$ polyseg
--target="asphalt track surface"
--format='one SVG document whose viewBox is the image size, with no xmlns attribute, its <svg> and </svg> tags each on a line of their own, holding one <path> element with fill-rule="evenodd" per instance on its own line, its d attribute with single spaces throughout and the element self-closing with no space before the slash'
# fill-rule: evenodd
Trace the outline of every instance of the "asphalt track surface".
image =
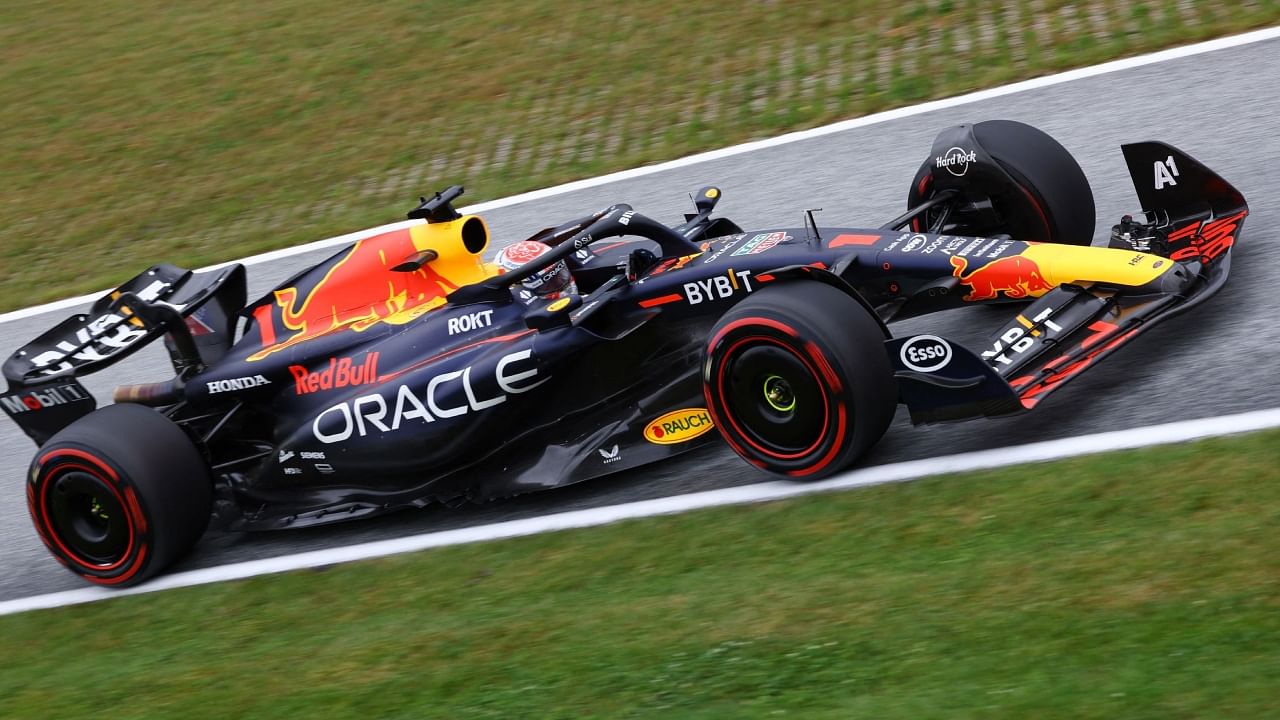
<svg viewBox="0 0 1280 720">
<path fill-rule="evenodd" d="M 1246 195 L 1252 210 L 1236 249 L 1231 280 L 1217 296 L 1190 312 L 1168 320 L 1075 381 L 1031 413 L 1011 418 L 914 428 L 901 410 L 892 428 L 863 464 L 882 464 L 1280 406 L 1280 342 L 1274 286 L 1280 277 L 1280 213 L 1274 209 L 1280 192 L 1280 40 L 1269 40 L 966 104 L 509 206 L 484 214 L 498 244 L 521 239 L 536 230 L 614 202 L 628 202 L 645 214 L 674 222 L 690 206 L 687 193 L 713 182 L 726 193 L 718 209 L 746 228 L 799 224 L 803 208 L 823 208 L 818 224 L 875 226 L 901 212 L 910 180 L 939 129 L 957 123 L 1004 117 L 1034 124 L 1060 140 L 1077 158 L 1093 186 L 1098 210 L 1097 241 L 1121 214 L 1138 209 L 1119 144 L 1155 138 L 1171 143 L 1219 172 Z M 411 511 L 345 525 L 275 533 L 211 534 L 175 570 L 188 570 L 330 547 L 770 480 L 718 445 L 660 466 L 639 469 L 577 486 L 475 508 Z M 86 586 L 49 558 L 27 519 L 22 483 L 34 446 L 9 421 L 0 426 L 0 558 L 0 601 Z M 1009 315 L 1000 309 L 972 308 L 894 324 L 894 334 L 928 331 L 976 347 Z M 105 405 L 115 384 L 163 379 L 171 372 L 159 344 L 83 382 Z M 333 252 L 322 250 L 250 266 L 250 296 L 264 293 L 293 272 Z M 0 324 L 0 352 L 8 353 L 71 313 L 59 310 Z"/>
</svg>

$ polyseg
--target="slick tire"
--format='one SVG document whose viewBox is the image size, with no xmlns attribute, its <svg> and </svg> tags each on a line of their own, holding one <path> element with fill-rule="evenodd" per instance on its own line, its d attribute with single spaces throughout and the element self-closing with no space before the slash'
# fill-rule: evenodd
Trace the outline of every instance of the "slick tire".
<svg viewBox="0 0 1280 720">
<path fill-rule="evenodd" d="M 757 291 L 728 311 L 713 328 L 703 358 L 704 395 L 715 426 L 732 449 L 746 461 L 766 471 L 800 480 L 815 480 L 845 468 L 857 460 L 881 438 L 894 415 L 898 397 L 896 385 L 884 347 L 885 335 L 880 325 L 862 305 L 839 289 L 816 281 L 794 281 Z"/>
<path fill-rule="evenodd" d="M 1006 233 L 1015 239 L 1085 246 L 1090 245 L 1094 235 L 1095 205 L 1091 189 L 1082 169 L 1071 154 L 1049 135 L 1029 125 L 1009 120 L 992 120 L 974 124 L 973 131 L 978 142 L 1012 179 L 1014 184 L 991 193 L 989 197 L 1000 220 L 999 224 L 986 226 L 960 221 L 957 227 L 948 229 L 949 234 L 983 236 Z M 927 158 L 914 177 L 908 196 L 908 207 L 914 207 L 933 196 L 932 162 Z M 928 218 L 918 218 L 912 221 L 912 230 L 923 232 L 928 225 Z"/>
<path fill-rule="evenodd" d="M 156 575 L 192 548 L 208 525 L 212 508 L 212 484 L 207 466 L 189 437 L 172 421 L 148 407 L 117 403 L 90 413 L 53 436 L 33 458 L 27 484 L 28 509 L 39 536 L 55 558 L 73 572 L 91 583 L 112 587 L 129 587 Z"/>
</svg>

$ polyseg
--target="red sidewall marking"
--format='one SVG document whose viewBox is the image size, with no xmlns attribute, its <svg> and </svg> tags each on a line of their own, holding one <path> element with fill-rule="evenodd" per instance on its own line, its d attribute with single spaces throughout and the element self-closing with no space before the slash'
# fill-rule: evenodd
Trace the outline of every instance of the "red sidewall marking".
<svg viewBox="0 0 1280 720">
<path fill-rule="evenodd" d="M 840 442 L 837 440 L 823 457 L 815 464 L 807 468 L 787 472 L 788 476 L 797 477 L 810 475 L 821 471 L 832 462 L 840 449 Z M 837 401 L 837 438 L 843 437 L 846 430 L 846 410 L 843 402 Z"/>
<path fill-rule="evenodd" d="M 90 453 L 65 447 L 46 454 L 40 458 L 41 472 L 44 477 L 37 497 L 29 484 L 29 502 L 38 532 L 47 545 L 54 547 L 77 567 L 93 572 L 104 573 L 117 569 L 131 559 L 137 548 L 137 556 L 130 567 L 121 576 L 109 578 L 80 574 L 89 581 L 101 584 L 119 584 L 134 576 L 141 568 L 147 552 L 147 543 L 138 541 L 138 520 L 142 520 L 141 529 L 145 532 L 145 521 L 139 504 L 130 487 L 126 489 L 126 494 L 122 495 L 118 487 L 119 475 L 103 461 Z M 49 499 L 54 473 L 66 469 L 78 469 L 95 477 L 109 488 L 127 515 L 129 538 L 126 549 L 119 560 L 108 565 L 99 565 L 81 557 L 65 545 L 50 523 Z M 58 463 L 48 475 L 44 473 L 44 467 L 50 460 L 66 455 L 88 463 L 70 462 Z"/>
<path fill-rule="evenodd" d="M 827 432 L 830 426 L 830 401 L 824 392 L 823 397 L 823 416 L 824 424 L 817 440 L 804 450 L 794 453 L 780 453 L 761 446 L 750 437 L 737 422 L 726 406 L 726 418 L 736 434 L 756 451 L 769 457 L 781 460 L 796 460 L 814 452 L 827 438 Z M 763 342 L 775 345 L 787 351 L 802 362 L 815 380 L 822 381 L 822 376 L 812 362 L 799 353 L 795 349 L 776 339 L 768 336 L 756 335 L 738 339 L 724 353 L 725 360 L 719 364 L 716 380 L 716 387 L 722 398 L 726 395 L 728 361 L 738 347 L 750 342 Z"/>
<path fill-rule="evenodd" d="M 791 337 L 798 338 L 799 334 L 795 329 L 779 321 L 761 317 L 747 317 L 731 322 L 713 337 L 708 346 L 708 350 L 715 347 L 727 333 L 739 328 L 755 325 L 762 325 L 779 331 Z"/>
<path fill-rule="evenodd" d="M 1046 236 L 1050 235 L 1052 230 L 1047 217 L 1041 205 L 1031 192 L 1020 184 L 1015 183 L 1019 189 L 1027 198 L 1031 203 L 1033 207 L 1036 211 L 1046 231 Z"/>
</svg>

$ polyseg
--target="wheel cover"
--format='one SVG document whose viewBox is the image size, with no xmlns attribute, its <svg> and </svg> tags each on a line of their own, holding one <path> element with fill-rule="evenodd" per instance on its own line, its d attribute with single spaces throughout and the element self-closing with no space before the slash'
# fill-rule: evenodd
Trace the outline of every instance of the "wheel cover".
<svg viewBox="0 0 1280 720">
<path fill-rule="evenodd" d="M 95 475 L 78 470 L 69 470 L 51 480 L 46 496 L 49 526 L 65 546 L 85 564 L 93 566 L 112 565 L 125 558 L 132 546 L 132 534 L 127 511 L 116 491 Z"/>
<path fill-rule="evenodd" d="M 829 403 L 819 379 L 810 364 L 792 348 L 771 338 L 755 337 L 739 341 L 726 353 L 720 391 L 735 426 L 753 446 L 776 458 L 795 458 L 808 454 L 823 443 L 829 424 Z"/>
</svg>

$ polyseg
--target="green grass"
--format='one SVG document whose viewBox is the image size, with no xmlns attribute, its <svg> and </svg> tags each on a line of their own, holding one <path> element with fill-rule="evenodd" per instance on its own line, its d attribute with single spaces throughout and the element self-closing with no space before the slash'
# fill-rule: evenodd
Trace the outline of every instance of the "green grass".
<svg viewBox="0 0 1280 720">
<path fill-rule="evenodd" d="M 470 187 L 469 202 L 504 195 L 1071 67 L 1267 25 L 1280 19 L 1278 0 L 1175 3 L 1169 0 L 985 3 L 977 0 L 748 2 L 640 0 L 623 4 L 545 0 L 391 0 L 318 3 L 301 0 L 229 0 L 213 3 L 119 0 L 91 3 L 52 0 L 6 4 L 0 28 L 0 310 L 114 285 L 158 259 L 193 267 L 398 219 L 416 195 L 458 181 Z"/>
<path fill-rule="evenodd" d="M 651 718 L 1168 718 L 1277 716 L 1280 700 L 1280 431 L 1243 437 L 988 472 L 468 546 L 0 618 L 0 713 L 7 717 Z"/>
</svg>

